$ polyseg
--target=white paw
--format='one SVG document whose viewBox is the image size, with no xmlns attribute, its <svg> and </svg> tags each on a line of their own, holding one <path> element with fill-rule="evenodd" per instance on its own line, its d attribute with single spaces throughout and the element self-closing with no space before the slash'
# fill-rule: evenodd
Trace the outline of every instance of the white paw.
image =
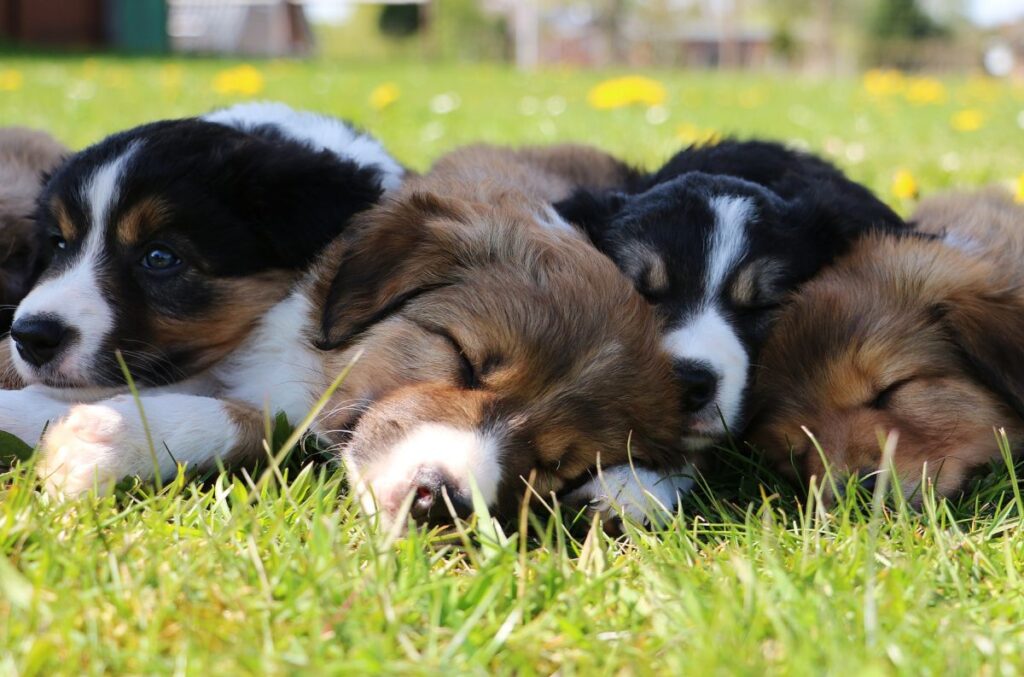
<svg viewBox="0 0 1024 677">
<path fill-rule="evenodd" d="M 66 417 L 50 427 L 42 442 L 38 472 L 47 491 L 56 495 L 77 496 L 94 487 L 101 492 L 108 492 L 116 482 L 135 471 L 141 452 L 148 453 L 148 446 L 138 418 L 124 411 L 115 398 L 107 403 L 74 406 Z"/>
<path fill-rule="evenodd" d="M 564 498 L 568 504 L 587 508 L 588 512 L 599 515 L 605 524 L 617 531 L 622 518 L 644 524 L 662 524 L 668 521 L 674 514 L 680 498 L 691 490 L 694 484 L 692 468 L 688 466 L 677 470 L 659 472 L 644 468 L 619 465 L 603 471 Z"/>
</svg>

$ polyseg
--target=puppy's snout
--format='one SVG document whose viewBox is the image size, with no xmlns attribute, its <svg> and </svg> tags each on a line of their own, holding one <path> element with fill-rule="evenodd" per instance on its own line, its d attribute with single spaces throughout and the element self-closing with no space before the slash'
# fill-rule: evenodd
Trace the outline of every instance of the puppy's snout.
<svg viewBox="0 0 1024 677">
<path fill-rule="evenodd" d="M 683 405 L 688 412 L 698 412 L 705 408 L 713 401 L 718 389 L 719 379 L 717 374 L 705 365 L 689 362 L 678 362 L 674 367 L 677 378 L 683 386 Z"/>
<path fill-rule="evenodd" d="M 11 328 L 11 335 L 20 356 L 27 362 L 36 367 L 40 367 L 50 362 L 63 351 L 70 341 L 74 331 L 57 318 L 44 316 L 30 316 L 16 321 Z"/>
<path fill-rule="evenodd" d="M 469 504 L 460 493 L 451 479 L 441 470 L 430 467 L 423 467 L 418 470 L 412 481 L 413 500 L 410 510 L 410 514 L 416 522 L 424 524 L 439 524 L 452 522 L 452 508 L 456 516 L 465 518 L 472 512 Z"/>
</svg>

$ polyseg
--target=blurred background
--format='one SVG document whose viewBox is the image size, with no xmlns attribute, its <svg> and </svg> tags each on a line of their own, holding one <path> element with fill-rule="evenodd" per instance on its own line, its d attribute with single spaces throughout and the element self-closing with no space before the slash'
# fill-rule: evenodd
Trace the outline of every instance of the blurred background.
<svg viewBox="0 0 1024 677">
<path fill-rule="evenodd" d="M 419 0 L 414 2 L 327 0 L 0 0 L 0 39 L 7 45 L 69 49 L 102 49 L 128 53 L 172 53 L 214 55 L 325 57 L 365 60 L 402 58 L 510 62 L 523 69 L 557 65 L 604 67 L 611 65 L 700 69 L 795 70 L 822 73 L 850 73 L 860 68 L 888 66 L 904 69 L 949 72 L 984 71 L 995 77 L 1024 77 L 1024 0 L 597 0 L 590 2 L 549 0 Z"/>
<path fill-rule="evenodd" d="M 81 147 L 115 131 L 156 119 L 194 115 L 243 100 L 271 99 L 349 119 L 378 136 L 399 159 L 416 170 L 457 145 L 480 141 L 511 144 L 581 142 L 595 144 L 635 164 L 652 168 L 683 146 L 728 136 L 772 138 L 823 154 L 905 213 L 920 195 L 944 187 L 1000 183 L 1024 197 L 1024 0 L 427 0 L 400 2 L 325 0 L 0 0 L 0 123 L 44 128 L 73 147 Z"/>
</svg>

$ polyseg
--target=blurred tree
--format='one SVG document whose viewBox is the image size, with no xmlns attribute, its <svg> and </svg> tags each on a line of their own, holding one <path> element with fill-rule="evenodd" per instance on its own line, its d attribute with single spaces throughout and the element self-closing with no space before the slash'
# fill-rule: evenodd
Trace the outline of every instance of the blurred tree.
<svg viewBox="0 0 1024 677">
<path fill-rule="evenodd" d="M 378 24 L 381 33 L 387 36 L 397 38 L 405 38 L 413 36 L 422 28 L 423 24 L 421 13 L 421 6 L 416 4 L 389 4 L 381 8 Z"/>
<path fill-rule="evenodd" d="M 872 37 L 879 40 L 920 40 L 945 35 L 948 29 L 939 24 L 921 8 L 917 0 L 879 0 L 869 20 L 869 31 Z"/>
</svg>

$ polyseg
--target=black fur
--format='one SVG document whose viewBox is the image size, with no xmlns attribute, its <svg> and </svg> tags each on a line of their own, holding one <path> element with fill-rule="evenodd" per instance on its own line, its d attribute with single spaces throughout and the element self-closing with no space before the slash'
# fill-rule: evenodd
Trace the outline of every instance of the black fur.
<svg viewBox="0 0 1024 677">
<path fill-rule="evenodd" d="M 658 309 L 668 331 L 686 325 L 687 321 L 710 305 L 717 309 L 743 344 L 752 366 L 776 309 L 790 291 L 842 254 L 860 234 L 875 229 L 898 232 L 908 229 L 902 219 L 864 187 L 852 181 L 825 160 L 767 141 L 725 141 L 715 145 L 687 148 L 638 183 L 640 187 L 624 186 L 617 192 L 579 191 L 555 206 L 563 218 L 584 230 L 596 246 L 614 260 Z M 712 296 L 705 286 L 716 222 L 711 200 L 717 197 L 746 197 L 754 206 L 753 216 L 743 227 L 744 240 L 740 256 L 730 268 L 720 289 Z M 664 263 L 668 284 L 665 289 L 648 289 L 648 267 L 637 259 L 638 247 L 656 252 Z M 738 304 L 729 294 L 743 271 L 757 282 L 754 296 Z M 765 264 L 771 267 L 770 275 L 756 274 Z"/>
<path fill-rule="evenodd" d="M 114 350 L 122 350 L 135 378 L 145 385 L 161 384 L 189 376 L 199 367 L 194 347 L 162 345 L 154 325 L 160 318 L 203 318 L 248 299 L 225 299 L 222 281 L 276 271 L 296 274 L 309 266 L 325 246 L 344 229 L 353 215 L 377 203 L 383 193 L 380 171 L 324 150 L 316 150 L 275 131 L 272 125 L 244 130 L 195 118 L 151 123 L 114 135 L 72 156 L 48 181 L 40 197 L 37 220 L 55 244 L 61 235 L 53 205 L 62 203 L 78 233 L 60 249 L 51 244 L 52 259 L 40 281 L 56 276 L 77 261 L 92 229 L 104 227 L 100 284 L 116 315 L 115 325 L 100 352 L 111 360 L 95 366 L 97 385 L 116 385 L 122 380 L 113 360 Z M 104 224 L 95 225 L 83 192 L 96 171 L 133 149 L 117 183 L 117 195 Z M 147 199 L 157 199 L 165 212 L 153 234 L 130 247 L 118 240 L 117 225 L 128 211 Z M 184 264 L 172 274 L 154 274 L 140 266 L 140 260 L 155 243 L 174 251 Z"/>
</svg>

